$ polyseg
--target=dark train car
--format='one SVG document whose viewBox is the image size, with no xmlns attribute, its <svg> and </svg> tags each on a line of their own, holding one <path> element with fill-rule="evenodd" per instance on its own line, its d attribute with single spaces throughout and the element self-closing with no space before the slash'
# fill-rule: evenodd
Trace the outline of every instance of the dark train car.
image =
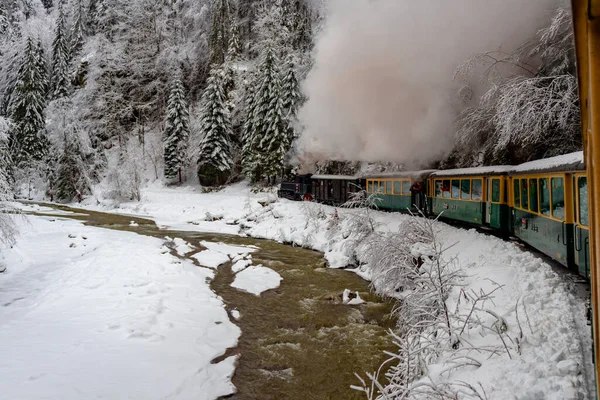
<svg viewBox="0 0 600 400">
<path fill-rule="evenodd" d="M 350 199 L 350 194 L 362 190 L 360 177 L 355 176 L 333 175 L 312 175 L 312 183 L 313 187 L 312 192 L 315 201 L 326 204 L 335 205 L 339 205 L 344 203 Z"/>
<path fill-rule="evenodd" d="M 423 170 L 421 171 L 410 171 L 369 174 L 364 176 L 366 183 L 366 191 L 370 194 L 376 193 L 378 200 L 378 208 L 384 210 L 405 212 L 410 211 L 417 214 L 420 210 L 426 214 L 430 212 L 429 204 L 427 200 L 428 188 L 428 183 L 427 178 L 437 170 Z"/>
<path fill-rule="evenodd" d="M 312 184 L 312 174 L 307 174 L 303 175 L 297 175 L 293 181 L 289 181 L 281 182 L 280 188 L 277 192 L 278 197 L 285 198 L 292 200 L 312 200 L 313 197 L 312 192 L 313 187 Z"/>
<path fill-rule="evenodd" d="M 512 166 L 492 166 L 438 171 L 432 174 L 429 179 L 431 189 L 430 194 L 432 206 L 432 213 L 446 219 L 456 220 L 476 225 L 487 226 L 505 232 L 509 232 L 509 209 L 507 175 Z"/>
<path fill-rule="evenodd" d="M 589 278 L 590 266 L 589 251 L 588 202 L 587 179 L 582 152 L 578 152 L 530 162 L 515 167 L 510 171 L 509 182 L 511 202 L 511 227 L 515 236 L 566 266 L 577 270 L 581 276 Z"/>
</svg>

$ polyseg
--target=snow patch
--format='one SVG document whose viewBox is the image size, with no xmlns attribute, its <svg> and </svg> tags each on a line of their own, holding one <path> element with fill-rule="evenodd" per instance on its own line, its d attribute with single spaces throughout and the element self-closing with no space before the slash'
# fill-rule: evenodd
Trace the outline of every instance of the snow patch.
<svg viewBox="0 0 600 400">
<path fill-rule="evenodd" d="M 198 261 L 200 265 L 210 268 L 216 269 L 221 265 L 226 263 L 230 261 L 229 257 L 225 254 L 216 251 L 210 250 L 205 250 L 197 253 L 191 256 Z"/>
<path fill-rule="evenodd" d="M 236 275 L 235 279 L 231 285 L 233 287 L 259 296 L 262 292 L 279 287 L 282 277 L 275 271 L 261 265 L 256 266 L 250 266 L 240 272 Z"/>
<path fill-rule="evenodd" d="M 232 269 L 233 273 L 237 273 L 243 270 L 247 267 L 252 264 L 252 261 L 247 259 L 242 259 L 237 261 L 232 265 Z"/>
</svg>

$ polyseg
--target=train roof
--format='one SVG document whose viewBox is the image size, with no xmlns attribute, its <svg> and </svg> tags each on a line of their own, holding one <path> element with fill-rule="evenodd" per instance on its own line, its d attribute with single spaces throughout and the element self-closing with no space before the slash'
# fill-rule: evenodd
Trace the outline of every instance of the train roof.
<svg viewBox="0 0 600 400">
<path fill-rule="evenodd" d="M 433 169 L 429 170 L 409 171 L 386 172 L 363 174 L 361 178 L 421 178 L 425 178 L 429 176 L 438 170 Z"/>
<path fill-rule="evenodd" d="M 580 170 L 585 170 L 583 151 L 576 152 L 567 154 L 529 162 L 518 165 L 513 167 L 510 172 L 512 173 L 541 172 L 579 171 Z"/>
<path fill-rule="evenodd" d="M 439 177 L 462 176 L 491 175 L 502 175 L 506 174 L 514 168 L 514 166 L 486 166 L 482 167 L 478 167 L 444 170 L 440 170 L 430 175 L 433 177 Z"/>
<path fill-rule="evenodd" d="M 356 176 L 342 175 L 329 175 L 323 174 L 325 175 L 312 175 L 311 179 L 324 180 L 356 180 L 360 178 Z"/>
</svg>

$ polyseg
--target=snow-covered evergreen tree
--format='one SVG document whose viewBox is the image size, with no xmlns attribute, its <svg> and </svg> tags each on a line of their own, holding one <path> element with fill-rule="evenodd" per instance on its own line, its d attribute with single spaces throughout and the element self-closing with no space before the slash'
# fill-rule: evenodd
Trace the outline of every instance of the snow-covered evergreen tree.
<svg viewBox="0 0 600 400">
<path fill-rule="evenodd" d="M 198 160 L 198 173 L 201 183 L 205 185 L 223 184 L 231 170 L 233 166 L 233 159 L 231 147 L 231 139 L 232 131 L 225 87 L 224 72 L 218 66 L 214 66 L 209 77 L 202 101 L 202 107 L 201 134 L 203 138 L 200 144 Z"/>
<path fill-rule="evenodd" d="M 247 175 L 256 180 L 263 176 L 273 178 L 283 170 L 283 158 L 291 146 L 281 95 L 281 78 L 278 64 L 279 60 L 273 44 L 267 44 L 262 55 L 262 60 L 258 68 L 258 84 L 255 89 L 247 118 L 252 118 L 244 135 L 246 155 L 244 161 L 244 169 Z"/>
<path fill-rule="evenodd" d="M 69 64 L 70 56 L 69 47 L 66 35 L 65 20 L 64 12 L 61 4 L 59 4 L 58 17 L 56 22 L 55 35 L 52 46 L 52 64 L 51 95 L 52 98 L 59 98 L 67 96 L 69 92 L 70 81 L 69 76 Z"/>
<path fill-rule="evenodd" d="M 164 155 L 165 165 L 164 174 L 167 179 L 178 177 L 180 184 L 182 180 L 182 169 L 185 164 L 185 158 L 189 137 L 189 115 L 188 106 L 183 85 L 179 77 L 174 80 L 167 104 L 167 113 L 165 125 L 164 140 Z"/>
<path fill-rule="evenodd" d="M 312 45 L 311 7 L 308 0 L 281 0 L 282 13 L 284 17 L 284 21 L 283 22 L 290 34 L 290 43 L 295 50 L 308 51 Z"/>
<path fill-rule="evenodd" d="M 45 8 L 49 10 L 50 9 L 53 7 L 53 0 L 42 0 L 42 4 L 43 4 Z"/>
<path fill-rule="evenodd" d="M 245 118 L 242 129 L 241 141 L 242 155 L 242 161 L 243 173 L 252 179 L 255 171 L 256 158 L 258 157 L 254 148 L 253 138 L 254 130 L 254 125 L 255 95 L 256 88 L 258 85 L 258 79 L 251 73 L 246 82 L 244 101 L 245 114 Z"/>
<path fill-rule="evenodd" d="M 11 197 L 12 193 L 10 182 L 11 182 L 11 171 L 12 163 L 9 145 L 9 134 L 12 129 L 10 120 L 0 117 L 0 201 L 4 201 Z"/>
<path fill-rule="evenodd" d="M 90 35 L 94 35 L 100 32 L 104 27 L 104 18 L 106 10 L 105 0 L 90 0 L 88 5 L 87 20 L 87 29 Z"/>
<path fill-rule="evenodd" d="M 59 200 L 71 201 L 75 199 L 79 199 L 90 191 L 91 183 L 88 174 L 88 167 L 81 146 L 79 139 L 79 133 L 72 127 L 65 130 L 63 141 L 62 152 L 58 161 L 58 169 L 56 175 L 55 187 L 56 197 Z"/>
<path fill-rule="evenodd" d="M 7 34 L 9 27 L 9 22 L 7 12 L 3 4 L 0 1 L 0 39 L 6 34 Z"/>
<path fill-rule="evenodd" d="M 239 38 L 239 29 L 238 24 L 236 19 L 232 18 L 230 22 L 230 35 L 228 45 L 226 60 L 233 61 L 237 59 L 242 53 L 242 49 L 241 44 Z"/>
<path fill-rule="evenodd" d="M 290 141 L 293 141 L 297 136 L 294 131 L 294 126 L 298 109 L 301 104 L 302 100 L 299 84 L 296 74 L 295 66 L 292 55 L 289 55 L 282 71 L 281 97 L 283 102 L 283 108 L 286 121 L 288 126 L 288 130 Z"/>
<path fill-rule="evenodd" d="M 211 0 L 210 7 L 212 18 L 212 24 L 210 37 L 211 57 L 212 64 L 222 64 L 225 59 L 230 41 L 231 28 L 230 23 L 232 19 L 230 0 Z"/>
<path fill-rule="evenodd" d="M 10 138 L 10 145 L 15 163 L 23 164 L 33 160 L 41 160 L 47 150 L 48 143 L 45 133 L 45 123 L 44 110 L 46 105 L 45 96 L 47 81 L 43 55 L 39 53 L 40 48 L 34 45 L 33 40 L 29 38 L 26 45 L 25 52 L 11 99 L 11 117 L 15 125 Z"/>
<path fill-rule="evenodd" d="M 72 12 L 73 16 L 73 20 L 70 32 L 69 39 L 69 56 L 74 59 L 81 51 L 85 41 L 84 30 L 85 32 L 85 25 L 84 20 L 85 16 L 83 0 L 76 0 Z"/>
</svg>

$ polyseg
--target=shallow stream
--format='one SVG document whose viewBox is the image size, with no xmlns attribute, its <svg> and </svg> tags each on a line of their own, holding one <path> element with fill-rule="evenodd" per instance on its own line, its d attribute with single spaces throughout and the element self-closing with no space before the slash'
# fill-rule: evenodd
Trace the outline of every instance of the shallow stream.
<svg viewBox="0 0 600 400">
<path fill-rule="evenodd" d="M 231 287 L 234 277 L 230 263 L 220 266 L 210 286 L 223 300 L 230 315 L 232 310 L 238 310 L 241 315 L 238 320 L 230 319 L 241 328 L 242 333 L 237 346 L 215 361 L 234 354 L 240 355 L 236 371 L 232 380 L 238 391 L 231 399 L 360 399 L 365 397 L 349 387 L 360 383 L 354 373 L 364 376 L 366 371 L 372 372 L 386 359 L 383 350 L 393 350 L 387 332 L 395 324 L 389 317 L 392 305 L 368 291 L 368 282 L 351 272 L 325 268 L 325 261 L 320 253 L 270 241 L 230 235 L 160 229 L 151 220 L 123 215 L 90 211 L 49 204 L 39 204 L 61 211 L 56 212 L 31 213 L 52 218 L 68 218 L 82 221 L 87 225 L 131 232 L 159 238 L 182 238 L 197 248 L 201 248 L 200 241 L 222 242 L 233 245 L 254 245 L 260 248 L 253 256 L 253 264 L 261 264 L 278 272 L 283 279 L 279 287 L 256 296 Z M 342 304 L 341 297 L 345 288 L 358 293 L 367 303 L 351 306 Z"/>
</svg>

